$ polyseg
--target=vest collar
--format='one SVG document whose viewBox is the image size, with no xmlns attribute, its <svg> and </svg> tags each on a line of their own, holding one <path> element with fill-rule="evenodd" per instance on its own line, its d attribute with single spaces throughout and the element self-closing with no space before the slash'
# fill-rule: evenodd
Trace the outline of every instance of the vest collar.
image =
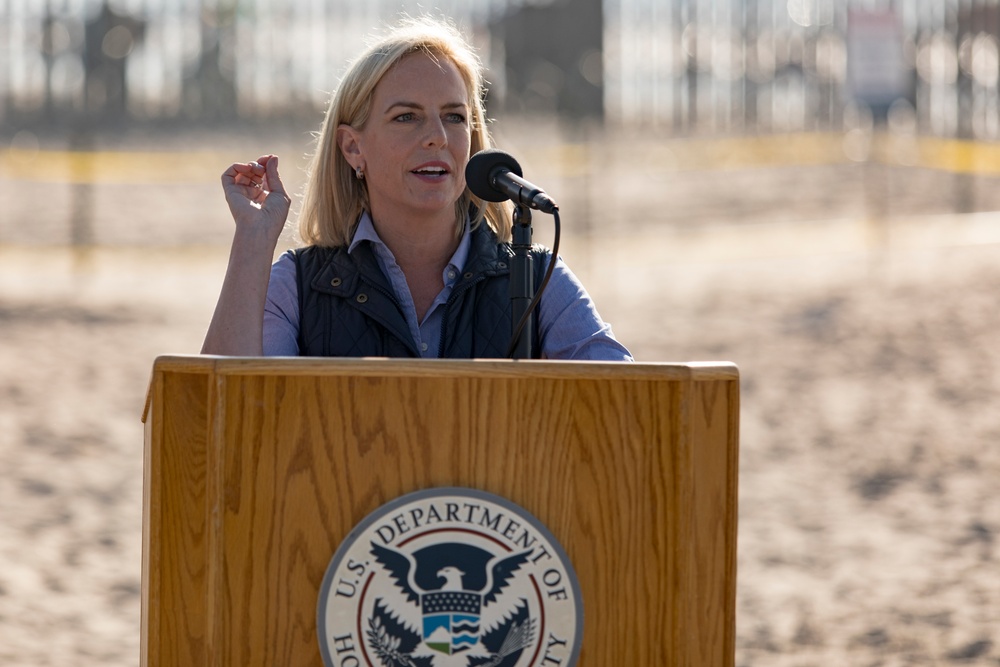
<svg viewBox="0 0 1000 667">
<path fill-rule="evenodd" d="M 416 354 L 416 347 L 393 290 L 380 268 L 370 243 L 360 243 L 350 255 L 341 248 L 327 253 L 327 258 L 311 282 L 312 290 L 341 298 L 377 321 L 401 341 L 405 341 Z"/>
<path fill-rule="evenodd" d="M 490 276 L 500 275 L 509 273 L 509 263 L 513 253 L 509 244 L 500 244 L 496 235 L 486 222 L 482 222 L 471 231 L 471 246 L 469 254 L 469 259 L 464 269 L 464 279 L 471 279 L 483 274 Z"/>
</svg>

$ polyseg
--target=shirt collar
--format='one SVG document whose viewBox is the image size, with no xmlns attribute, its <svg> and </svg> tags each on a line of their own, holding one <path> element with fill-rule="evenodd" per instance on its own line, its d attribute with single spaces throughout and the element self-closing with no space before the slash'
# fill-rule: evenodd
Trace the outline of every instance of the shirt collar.
<svg viewBox="0 0 1000 667">
<path fill-rule="evenodd" d="M 361 216 L 355 231 L 354 236 L 348 248 L 348 253 L 352 253 L 357 246 L 363 241 L 368 241 L 376 245 L 385 247 L 385 245 L 379 237 L 374 227 L 374 225 L 369 213 L 365 210 Z"/>
<path fill-rule="evenodd" d="M 353 238 L 348 248 L 349 255 L 362 241 L 367 241 L 391 257 L 391 252 L 378 235 L 369 213 L 365 210 L 360 218 Z M 470 221 L 466 218 L 461 240 L 445 271 L 445 284 L 452 284 L 455 279 L 449 279 L 449 269 L 457 274 L 465 265 L 468 258 L 471 246 Z"/>
</svg>

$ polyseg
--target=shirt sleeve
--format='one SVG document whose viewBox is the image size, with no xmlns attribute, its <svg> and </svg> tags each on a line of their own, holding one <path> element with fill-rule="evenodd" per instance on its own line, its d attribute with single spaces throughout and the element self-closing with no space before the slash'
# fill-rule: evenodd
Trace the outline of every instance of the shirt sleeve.
<svg viewBox="0 0 1000 667">
<path fill-rule="evenodd" d="M 298 356 L 299 306 L 297 283 L 297 267 L 291 252 L 286 252 L 272 265 L 265 303 L 263 327 L 263 356 Z"/>
<path fill-rule="evenodd" d="M 615 339 L 610 325 L 602 320 L 593 301 L 582 284 L 561 258 L 557 258 L 551 279 L 539 302 L 539 326 L 542 357 L 547 359 L 570 360 L 633 361 L 631 353 Z"/>
</svg>

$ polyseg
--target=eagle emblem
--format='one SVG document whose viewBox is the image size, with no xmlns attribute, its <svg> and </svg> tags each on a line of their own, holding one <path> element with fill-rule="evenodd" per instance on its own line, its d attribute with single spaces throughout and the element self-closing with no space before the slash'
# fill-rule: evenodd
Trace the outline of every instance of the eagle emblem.
<svg viewBox="0 0 1000 667">
<path fill-rule="evenodd" d="M 530 551 L 498 556 L 478 547 L 459 543 L 438 544 L 418 550 L 410 554 L 371 542 L 371 554 L 396 586 L 403 604 L 394 606 L 382 598 L 376 599 L 367 639 L 385 667 L 409 665 L 435 665 L 433 655 L 454 656 L 465 653 L 463 663 L 469 667 L 515 665 L 521 653 L 534 643 L 535 621 L 530 618 L 526 599 L 514 599 L 504 606 L 503 593 L 512 578 L 528 560 Z M 404 654 L 398 650 L 405 644 L 416 649 L 421 645 L 430 655 L 421 660 L 420 651 L 412 650 Z"/>
<path fill-rule="evenodd" d="M 474 489 L 450 487 L 420 490 L 389 501 L 364 518 L 343 540 L 330 562 L 319 595 L 317 607 L 317 635 L 325 667 L 527 667 L 531 665 L 575 666 L 581 649 L 583 612 L 579 582 L 564 550 L 539 519 L 505 498 Z"/>
</svg>

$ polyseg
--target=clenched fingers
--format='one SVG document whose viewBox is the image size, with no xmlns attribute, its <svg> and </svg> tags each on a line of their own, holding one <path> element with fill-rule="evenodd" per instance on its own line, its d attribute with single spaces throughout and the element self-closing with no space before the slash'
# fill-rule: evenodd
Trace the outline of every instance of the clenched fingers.
<svg viewBox="0 0 1000 667">
<path fill-rule="evenodd" d="M 265 167 L 258 161 L 243 163 L 233 163 L 222 175 L 222 187 L 227 190 L 227 194 L 233 190 L 245 197 L 252 199 L 256 198 L 256 193 L 264 189 Z"/>
<path fill-rule="evenodd" d="M 222 175 L 221 179 L 227 202 L 238 225 L 249 224 L 253 225 L 262 224 L 268 228 L 284 224 L 291 202 L 284 189 L 278 170 L 278 157 L 273 155 L 264 155 L 254 161 L 233 163 Z"/>
</svg>

